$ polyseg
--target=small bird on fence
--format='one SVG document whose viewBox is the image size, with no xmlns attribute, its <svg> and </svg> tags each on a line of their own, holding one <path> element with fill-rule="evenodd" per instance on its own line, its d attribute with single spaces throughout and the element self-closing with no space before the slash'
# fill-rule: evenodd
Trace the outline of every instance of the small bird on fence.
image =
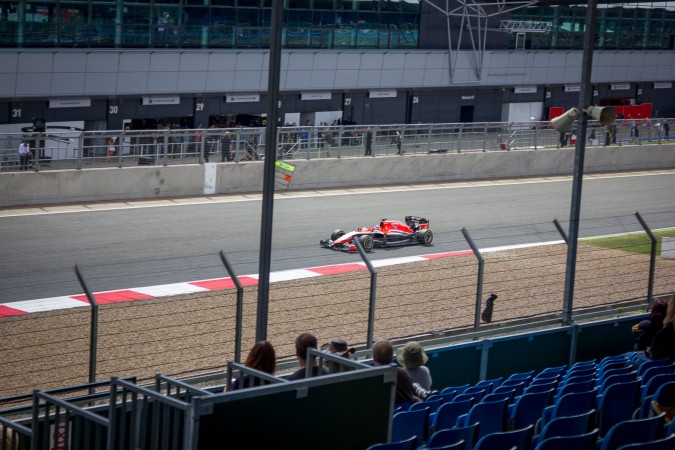
<svg viewBox="0 0 675 450">
<path fill-rule="evenodd" d="M 494 302 L 498 297 L 495 293 L 491 293 L 489 298 L 487 299 L 485 308 L 481 314 L 481 318 L 484 322 L 489 323 L 492 321 L 492 317 L 494 306 Z"/>
</svg>

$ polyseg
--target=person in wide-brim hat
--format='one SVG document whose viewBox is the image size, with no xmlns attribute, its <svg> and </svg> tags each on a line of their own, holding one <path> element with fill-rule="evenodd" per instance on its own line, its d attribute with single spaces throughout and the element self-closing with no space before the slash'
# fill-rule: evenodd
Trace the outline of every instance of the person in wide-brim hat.
<svg viewBox="0 0 675 450">
<path fill-rule="evenodd" d="M 404 367 L 409 374 L 413 382 L 418 384 L 426 390 L 430 390 L 432 383 L 431 375 L 429 369 L 425 365 L 428 360 L 428 356 L 418 342 L 412 341 L 407 343 L 396 351 L 396 359 L 401 366 Z"/>
</svg>

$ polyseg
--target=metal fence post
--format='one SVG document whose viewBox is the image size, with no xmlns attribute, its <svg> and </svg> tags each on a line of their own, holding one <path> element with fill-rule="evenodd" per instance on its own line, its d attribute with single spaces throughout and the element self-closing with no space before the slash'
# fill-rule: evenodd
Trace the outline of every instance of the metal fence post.
<svg viewBox="0 0 675 450">
<path fill-rule="evenodd" d="M 377 282 L 377 271 L 370 261 L 366 254 L 366 253 L 358 239 L 354 239 L 355 245 L 360 255 L 371 275 L 370 293 L 369 302 L 368 324 L 366 344 L 366 349 L 371 349 L 373 344 L 375 313 Z"/>
<path fill-rule="evenodd" d="M 638 212 L 636 212 L 635 215 L 638 220 L 650 239 L 651 243 L 650 254 L 650 262 L 648 282 L 648 290 L 647 297 L 648 305 L 651 305 L 653 300 L 653 290 L 655 271 L 656 258 L 657 240 L 649 227 Z"/>
<path fill-rule="evenodd" d="M 243 288 L 234 270 L 229 263 L 222 249 L 219 253 L 221 260 L 237 289 L 236 315 L 235 330 L 235 343 L 234 358 L 235 362 L 240 362 L 241 356 L 241 350 L 243 311 Z"/>
<path fill-rule="evenodd" d="M 568 237 L 566 233 L 560 224 L 557 220 L 558 219 L 554 219 L 553 222 L 556 228 L 561 235 L 566 245 L 567 244 L 568 245 L 569 244 Z"/>
<path fill-rule="evenodd" d="M 474 323 L 474 332 L 478 331 L 480 326 L 481 304 L 483 283 L 484 265 L 484 260 L 479 250 L 471 238 L 466 228 L 462 228 L 461 231 L 464 237 L 471 248 L 479 263 L 476 286 L 476 299 Z"/>
<path fill-rule="evenodd" d="M 88 300 L 91 306 L 90 338 L 89 379 L 89 383 L 94 383 L 96 379 L 97 343 L 98 311 L 98 307 L 95 298 L 89 289 L 77 265 L 75 265 L 74 270 L 78 280 L 83 289 Z"/>
</svg>

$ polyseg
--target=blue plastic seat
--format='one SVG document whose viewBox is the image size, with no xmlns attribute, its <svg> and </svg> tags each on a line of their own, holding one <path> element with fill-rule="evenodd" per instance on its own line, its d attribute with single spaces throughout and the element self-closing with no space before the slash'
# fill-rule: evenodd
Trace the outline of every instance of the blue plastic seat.
<svg viewBox="0 0 675 450">
<path fill-rule="evenodd" d="M 394 414 L 392 422 L 392 442 L 399 441 L 404 441 L 413 435 L 416 437 L 415 448 L 423 444 L 427 437 L 428 427 L 428 408 L 411 411 L 404 411 Z"/>
<path fill-rule="evenodd" d="M 509 406 L 508 411 L 510 428 L 515 429 L 522 428 L 530 424 L 535 425 L 538 419 L 541 418 L 544 408 L 550 405 L 553 397 L 553 389 L 549 389 L 548 391 L 527 393 L 517 398 L 513 404 Z"/>
<path fill-rule="evenodd" d="M 515 396 L 515 389 L 511 389 L 507 391 L 497 392 L 493 392 L 486 395 L 480 402 L 485 402 L 501 400 L 503 399 L 507 400 L 507 404 L 511 404 Z"/>
<path fill-rule="evenodd" d="M 603 438 L 598 441 L 598 450 L 616 450 L 622 446 L 629 444 L 651 441 L 662 437 L 665 414 L 660 415 L 643 419 L 628 420 L 619 422 L 612 427 Z"/>
<path fill-rule="evenodd" d="M 467 414 L 460 416 L 457 421 L 457 426 L 465 426 L 472 423 L 478 422 L 480 423 L 478 439 L 488 434 L 496 432 L 501 432 L 505 431 L 507 423 L 507 400 L 502 400 L 493 402 L 483 402 L 473 405 Z"/>
<path fill-rule="evenodd" d="M 594 429 L 596 409 L 592 409 L 587 412 L 581 414 L 569 416 L 558 417 L 548 422 L 539 434 L 533 436 L 532 443 L 532 448 L 536 447 L 538 443 L 550 437 L 557 436 L 568 436 L 584 434 Z"/>
<path fill-rule="evenodd" d="M 413 403 L 409 406 L 408 410 L 410 411 L 420 409 L 428 408 L 428 414 L 434 414 L 442 403 L 442 398 L 437 398 L 435 399 L 428 399 L 422 402 Z"/>
<path fill-rule="evenodd" d="M 554 402 L 561 398 L 565 395 L 570 393 L 579 392 L 589 391 L 595 387 L 595 383 L 593 379 L 585 379 L 585 381 L 576 382 L 572 382 L 558 387 L 554 395 Z"/>
<path fill-rule="evenodd" d="M 428 447 L 428 450 L 472 450 L 468 448 L 467 448 L 464 441 L 460 440 L 461 441 L 440 446 Z"/>
<path fill-rule="evenodd" d="M 581 375 L 573 375 L 561 381 L 558 385 L 558 390 L 569 384 L 582 383 L 586 383 L 591 382 L 592 385 L 596 385 L 597 381 L 595 374 L 585 374 Z"/>
<path fill-rule="evenodd" d="M 509 375 L 509 376 L 506 381 L 522 380 L 526 382 L 528 382 L 533 378 L 535 374 L 535 370 L 531 370 L 531 371 L 516 373 Z"/>
<path fill-rule="evenodd" d="M 470 384 L 463 384 L 465 385 L 449 386 L 448 386 L 444 388 L 439 392 L 442 394 L 446 393 L 450 391 L 455 391 L 456 395 L 457 394 L 463 393 L 466 389 L 470 387 Z"/>
<path fill-rule="evenodd" d="M 492 379 L 477 381 L 479 382 L 475 383 L 474 387 L 479 389 L 482 388 L 486 389 L 487 393 L 491 393 L 493 390 L 495 388 L 501 384 L 503 380 L 503 377 L 500 377 Z"/>
<path fill-rule="evenodd" d="M 616 383 L 609 386 L 604 393 L 599 394 L 597 401 L 598 419 L 598 426 L 600 430 L 600 435 L 603 436 L 608 432 L 610 428 L 619 422 L 632 418 L 639 404 L 639 380 L 634 380 L 623 383 Z"/>
<path fill-rule="evenodd" d="M 413 450 L 417 448 L 416 441 L 416 436 L 412 436 L 406 439 L 398 441 L 393 441 L 389 443 L 381 443 L 372 445 L 366 449 L 368 450 Z"/>
<path fill-rule="evenodd" d="M 590 432 L 578 435 L 562 436 L 551 437 L 539 442 L 535 450 L 596 450 L 596 443 L 599 430 L 596 428 Z"/>
<path fill-rule="evenodd" d="M 536 426 L 537 434 L 551 420 L 557 417 L 567 416 L 580 414 L 588 411 L 596 407 L 596 403 L 597 387 L 590 390 L 582 392 L 573 392 L 565 395 L 559 399 L 552 405 L 545 408 L 542 415 L 541 419 Z"/>
<path fill-rule="evenodd" d="M 598 390 L 600 396 L 605 392 L 610 385 L 618 383 L 622 383 L 636 380 L 637 371 L 633 370 L 633 371 L 625 373 L 615 374 L 605 378 L 599 386 L 599 392 Z M 640 384 L 638 381 L 638 390 Z"/>
<path fill-rule="evenodd" d="M 647 369 L 643 372 L 641 377 L 642 379 L 642 383 L 645 384 L 649 382 L 654 376 L 662 374 L 670 374 L 675 372 L 673 369 L 673 365 L 667 365 L 663 366 L 657 366 L 651 367 Z"/>
<path fill-rule="evenodd" d="M 526 386 L 525 380 L 505 380 L 501 385 L 494 389 L 493 393 L 505 392 L 509 390 L 513 390 L 515 396 L 521 395 Z"/>
<path fill-rule="evenodd" d="M 527 427 L 510 431 L 496 432 L 485 435 L 481 438 L 478 441 L 472 450 L 510 450 L 514 447 L 518 449 L 529 449 L 530 442 L 532 438 L 533 426 L 529 425 Z"/>
<path fill-rule="evenodd" d="M 597 377 L 597 370 L 593 367 L 579 367 L 581 368 L 571 369 L 563 375 L 562 380 L 564 382 L 573 377 L 577 377 L 588 376 Z"/>
<path fill-rule="evenodd" d="M 479 426 L 478 422 L 464 427 L 459 427 L 442 429 L 438 430 L 432 434 L 426 444 L 419 449 L 419 450 L 432 448 L 450 444 L 460 441 L 462 441 L 467 449 L 472 449 L 474 444 L 477 440 Z"/>
<path fill-rule="evenodd" d="M 646 442 L 642 443 L 630 444 L 619 447 L 619 450 L 672 450 L 675 446 L 675 434 L 672 434 L 667 437 Z"/>
<path fill-rule="evenodd" d="M 553 380 L 545 383 L 536 383 L 537 380 L 533 380 L 529 386 L 524 389 L 523 393 L 544 392 L 553 389 L 555 394 L 558 384 L 557 380 Z"/>
<path fill-rule="evenodd" d="M 454 427 L 457 422 L 457 418 L 462 415 L 467 414 L 474 403 L 472 399 L 467 399 L 465 400 L 455 400 L 445 403 L 440 406 L 431 420 L 431 426 L 433 430 L 437 430 Z"/>
<path fill-rule="evenodd" d="M 542 370 L 538 373 L 534 375 L 534 379 L 542 378 L 547 378 L 551 375 L 558 375 L 562 376 L 562 374 L 569 368 L 565 365 L 558 366 L 548 367 Z"/>
<path fill-rule="evenodd" d="M 641 377 L 643 376 L 646 370 L 652 367 L 656 367 L 667 366 L 671 365 L 671 361 L 667 358 L 664 359 L 644 361 L 638 368 L 638 376 Z"/>
</svg>

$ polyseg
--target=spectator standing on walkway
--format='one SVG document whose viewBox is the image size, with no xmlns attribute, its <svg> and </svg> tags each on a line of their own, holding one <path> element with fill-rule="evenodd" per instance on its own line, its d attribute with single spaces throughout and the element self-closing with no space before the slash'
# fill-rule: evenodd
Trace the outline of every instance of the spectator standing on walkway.
<svg viewBox="0 0 675 450">
<path fill-rule="evenodd" d="M 300 368 L 287 377 L 288 380 L 293 380 L 304 379 L 306 374 L 307 360 L 307 350 L 310 348 L 318 349 L 318 342 L 316 337 L 310 333 L 303 333 L 296 338 L 295 343 L 296 356 L 299 362 Z M 317 359 L 313 357 L 312 376 L 315 376 L 328 374 L 328 371 L 324 368 L 319 368 Z"/>
<path fill-rule="evenodd" d="M 656 333 L 652 342 L 649 356 L 655 360 L 669 358 L 671 361 L 675 360 L 675 330 L 674 326 L 675 316 L 675 292 L 669 297 L 666 315 L 663 321 L 663 328 Z"/>
<path fill-rule="evenodd" d="M 248 367 L 273 375 L 276 370 L 276 356 L 274 346 L 268 341 L 259 341 L 254 344 L 247 357 L 244 364 Z M 254 379 L 248 374 L 233 380 L 227 391 L 231 391 L 243 388 L 267 384 L 267 382 Z"/>
<path fill-rule="evenodd" d="M 415 397 L 412 379 L 406 370 L 397 366 L 396 392 L 395 395 L 395 404 L 406 403 L 415 403 L 421 401 L 420 397 Z M 372 349 L 373 362 L 375 366 L 384 366 L 393 364 L 394 350 L 392 344 L 387 340 L 379 340 L 374 345 Z"/>
<path fill-rule="evenodd" d="M 221 162 L 232 161 L 232 152 L 231 154 L 232 147 L 232 143 L 230 131 L 226 131 L 223 136 L 221 140 Z"/>
<path fill-rule="evenodd" d="M 403 151 L 402 150 L 402 133 L 399 129 L 396 132 L 395 140 L 397 148 L 397 155 L 401 155 L 405 152 Z"/>
<path fill-rule="evenodd" d="M 373 132 L 369 129 L 368 129 L 365 136 L 365 152 L 364 156 L 372 156 L 372 148 Z"/>
<path fill-rule="evenodd" d="M 429 358 L 419 343 L 414 341 L 406 343 L 402 348 L 397 349 L 396 358 L 398 362 L 407 372 L 410 376 L 413 383 L 418 383 L 424 390 L 431 391 L 432 379 L 430 371 L 425 365 Z"/>
<path fill-rule="evenodd" d="M 28 170 L 29 165 L 32 155 L 29 144 L 24 140 L 19 146 L 18 150 L 20 161 L 20 170 Z"/>
<path fill-rule="evenodd" d="M 669 132 L 669 125 L 667 121 L 663 121 L 663 125 L 662 125 L 664 133 L 664 140 L 668 140 L 670 139 Z"/>
</svg>

